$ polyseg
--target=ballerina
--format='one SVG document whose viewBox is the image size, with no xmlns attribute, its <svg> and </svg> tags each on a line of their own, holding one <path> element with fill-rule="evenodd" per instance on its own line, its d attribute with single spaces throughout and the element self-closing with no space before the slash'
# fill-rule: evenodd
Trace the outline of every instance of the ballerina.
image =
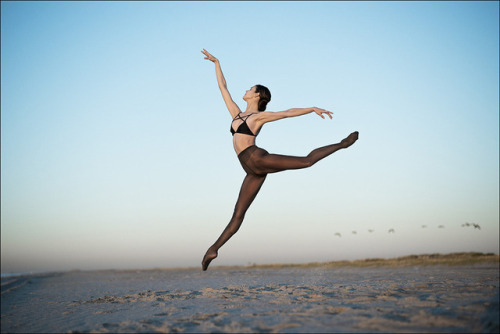
<svg viewBox="0 0 500 334">
<path fill-rule="evenodd" d="M 221 68 L 219 60 L 203 48 L 204 59 L 214 62 L 218 85 L 227 108 L 232 116 L 232 121 L 230 129 L 233 136 L 233 146 L 246 175 L 241 187 L 231 220 L 220 236 L 207 251 L 202 260 L 202 269 L 206 271 L 210 263 L 218 256 L 218 251 L 239 229 L 243 221 L 246 212 L 261 188 L 268 174 L 287 170 L 307 168 L 324 158 L 337 151 L 348 147 L 355 143 L 358 138 L 358 131 L 354 132 L 340 142 L 315 149 L 306 156 L 302 157 L 270 154 L 265 150 L 255 145 L 255 140 L 262 127 L 266 123 L 286 118 L 300 116 L 314 112 L 324 119 L 326 114 L 332 120 L 332 112 L 317 107 L 305 108 L 294 108 L 283 111 L 273 112 L 265 112 L 266 107 L 271 98 L 269 89 L 261 85 L 256 85 L 247 90 L 243 98 L 247 105 L 245 112 L 241 111 L 237 104 L 233 101 L 227 87 Z"/>
</svg>

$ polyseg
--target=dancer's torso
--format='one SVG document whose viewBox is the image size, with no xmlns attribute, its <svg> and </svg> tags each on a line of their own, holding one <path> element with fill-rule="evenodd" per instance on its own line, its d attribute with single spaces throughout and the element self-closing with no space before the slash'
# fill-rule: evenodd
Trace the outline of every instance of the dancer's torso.
<svg viewBox="0 0 500 334">
<path fill-rule="evenodd" d="M 259 132 L 262 126 L 256 123 L 255 118 L 256 113 L 251 113 L 247 114 L 239 113 L 233 120 L 231 124 L 231 133 L 233 133 L 233 145 L 237 155 L 245 149 L 250 146 L 255 145 L 255 139 Z"/>
</svg>

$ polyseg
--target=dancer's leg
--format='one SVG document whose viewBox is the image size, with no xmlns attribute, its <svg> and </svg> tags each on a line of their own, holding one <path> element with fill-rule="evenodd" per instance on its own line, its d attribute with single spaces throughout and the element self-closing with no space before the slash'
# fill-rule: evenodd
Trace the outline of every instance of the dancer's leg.
<svg viewBox="0 0 500 334">
<path fill-rule="evenodd" d="M 300 157 L 272 154 L 263 154 L 252 159 L 252 169 L 259 173 L 272 173 L 285 170 L 306 168 L 311 166 L 320 160 L 330 155 L 340 149 L 346 148 L 352 145 L 358 138 L 358 132 L 353 132 L 339 143 L 325 146 L 314 150 L 305 157 Z"/>
<path fill-rule="evenodd" d="M 217 257 L 219 248 L 223 246 L 239 229 L 243 221 L 246 212 L 256 196 L 265 180 L 266 175 L 259 176 L 251 174 L 247 174 L 242 184 L 237 202 L 234 211 L 233 215 L 229 223 L 215 243 L 207 251 L 202 261 L 202 269 L 206 270 L 211 261 Z"/>
</svg>

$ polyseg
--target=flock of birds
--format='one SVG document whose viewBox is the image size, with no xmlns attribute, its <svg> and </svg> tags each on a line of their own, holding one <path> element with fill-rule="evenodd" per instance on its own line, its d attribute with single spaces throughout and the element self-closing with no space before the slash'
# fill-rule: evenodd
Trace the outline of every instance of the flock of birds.
<svg viewBox="0 0 500 334">
<path fill-rule="evenodd" d="M 461 226 L 464 227 L 468 227 L 472 226 L 476 229 L 480 229 L 479 230 L 481 229 L 479 224 L 471 223 L 473 224 L 471 224 L 467 222 L 467 223 L 462 224 Z"/>
<path fill-rule="evenodd" d="M 481 229 L 479 224 L 473 223 L 469 223 L 467 222 L 463 224 L 460 226 L 465 227 L 469 227 L 471 226 L 475 228 L 473 229 Z M 390 228 L 388 231 L 388 233 L 395 233 L 395 232 L 394 228 Z M 342 236 L 341 233 L 337 232 L 333 235 L 336 236 L 340 237 Z M 369 234 L 370 233 L 372 233 L 375 231 L 372 229 L 368 229 Z M 357 233 L 358 232 L 354 230 L 353 229 L 352 234 L 356 235 Z M 439 225 L 438 228 L 446 228 L 442 225 Z M 422 228 L 427 228 L 427 225 L 422 225 Z"/>
</svg>

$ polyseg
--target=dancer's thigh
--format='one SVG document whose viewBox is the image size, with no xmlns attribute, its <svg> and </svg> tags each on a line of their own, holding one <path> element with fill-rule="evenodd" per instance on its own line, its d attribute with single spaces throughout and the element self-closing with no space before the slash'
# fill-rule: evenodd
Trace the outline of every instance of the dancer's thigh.
<svg viewBox="0 0 500 334">
<path fill-rule="evenodd" d="M 259 172 L 266 173 L 273 173 L 286 170 L 293 169 L 299 169 L 308 167 L 311 165 L 309 159 L 306 157 L 302 157 L 283 155 L 275 154 L 271 154 L 267 153 L 260 155 L 254 159 L 255 167 Z"/>
</svg>

